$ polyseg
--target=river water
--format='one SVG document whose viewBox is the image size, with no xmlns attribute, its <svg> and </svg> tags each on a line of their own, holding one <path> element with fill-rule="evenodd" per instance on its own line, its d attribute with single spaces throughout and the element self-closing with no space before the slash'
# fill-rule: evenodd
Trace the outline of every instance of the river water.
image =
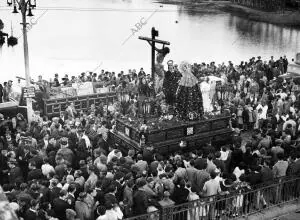
<svg viewBox="0 0 300 220">
<path fill-rule="evenodd" d="M 296 52 L 300 52 L 300 30 L 263 23 L 250 21 L 225 13 L 194 13 L 181 6 L 171 5 L 161 6 L 148 0 L 38 0 L 37 10 L 32 11 L 35 16 L 28 19 L 28 34 L 31 76 L 35 79 L 40 73 L 47 79 L 58 72 L 61 77 L 65 74 L 77 74 L 87 71 L 98 72 L 102 69 L 117 72 L 121 70 L 127 72 L 130 67 L 138 70 L 142 67 L 149 73 L 151 56 L 150 47 L 145 41 L 138 40 L 138 36 L 150 36 L 151 28 L 154 27 L 159 30 L 159 39 L 170 41 L 170 52 L 165 61 L 171 59 L 177 62 L 185 60 L 191 62 L 207 62 L 214 61 L 218 63 L 231 61 L 236 62 L 247 60 L 251 57 L 260 55 L 264 59 L 268 59 L 272 54 L 276 58 L 285 54 L 291 59 Z M 0 67 L 1 81 L 20 76 L 24 77 L 24 67 L 21 28 L 21 14 L 11 14 L 12 9 L 7 8 L 4 1 L 0 1 L 0 17 L 6 25 L 4 30 L 10 34 L 12 26 L 14 36 L 20 37 L 18 45 L 13 48 L 3 47 L 0 52 Z M 142 22 L 138 30 L 135 25 Z"/>
</svg>

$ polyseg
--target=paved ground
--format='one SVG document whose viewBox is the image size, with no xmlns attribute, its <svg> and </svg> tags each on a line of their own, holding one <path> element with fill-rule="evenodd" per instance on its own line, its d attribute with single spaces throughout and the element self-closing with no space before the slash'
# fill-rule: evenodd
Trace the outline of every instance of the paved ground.
<svg viewBox="0 0 300 220">
<path fill-rule="evenodd" d="M 272 219 L 274 220 L 300 220 L 300 209 L 297 214 L 296 212 L 290 213 L 289 214 L 279 217 Z"/>
</svg>

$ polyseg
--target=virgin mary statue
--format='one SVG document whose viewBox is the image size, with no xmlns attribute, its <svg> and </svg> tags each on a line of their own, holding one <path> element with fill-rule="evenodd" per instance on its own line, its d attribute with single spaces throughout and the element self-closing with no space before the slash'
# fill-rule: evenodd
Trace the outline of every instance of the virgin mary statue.
<svg viewBox="0 0 300 220">
<path fill-rule="evenodd" d="M 201 91 L 198 85 L 198 80 L 193 74 L 191 70 L 191 65 L 187 62 L 183 61 L 180 65 L 179 69 L 182 76 L 179 82 L 178 88 L 176 94 L 176 110 L 177 114 L 181 119 L 186 121 L 189 120 L 196 120 L 202 117 L 203 113 L 203 107 L 202 96 Z"/>
</svg>

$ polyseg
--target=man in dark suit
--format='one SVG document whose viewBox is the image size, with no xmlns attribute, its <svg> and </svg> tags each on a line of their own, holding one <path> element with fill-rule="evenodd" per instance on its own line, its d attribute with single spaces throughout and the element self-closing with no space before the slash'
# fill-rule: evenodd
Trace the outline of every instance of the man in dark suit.
<svg viewBox="0 0 300 220">
<path fill-rule="evenodd" d="M 202 170 L 206 168 L 207 166 L 207 160 L 206 158 L 202 158 L 203 154 L 203 152 L 204 151 L 200 150 L 197 152 L 198 158 L 195 159 L 195 163 L 194 167 L 199 170 Z"/>
<path fill-rule="evenodd" d="M 50 136 L 49 139 L 49 143 L 46 150 L 46 151 L 48 155 L 51 151 L 55 151 L 56 152 L 59 148 L 57 141 L 58 138 L 59 140 L 59 138 L 54 136 Z"/>
<path fill-rule="evenodd" d="M 63 127 L 65 125 L 65 121 L 67 118 L 67 113 L 64 111 L 60 112 L 59 122 L 58 120 L 59 124 L 61 124 Z"/>
<path fill-rule="evenodd" d="M 53 209 L 55 213 L 55 217 L 60 219 L 61 220 L 65 220 L 66 218 L 66 210 L 70 208 L 70 206 L 66 200 L 68 195 L 66 190 L 61 190 L 58 198 L 54 199 L 53 204 Z"/>
<path fill-rule="evenodd" d="M 118 202 L 115 193 L 116 195 L 117 189 L 116 185 L 112 184 L 111 183 L 108 187 L 107 191 L 109 192 L 107 193 L 106 193 L 104 197 L 106 203 L 108 200 L 110 203 L 114 205 L 114 204 L 118 204 Z"/>
<path fill-rule="evenodd" d="M 25 212 L 24 216 L 24 220 L 37 220 L 38 218 L 37 211 L 39 207 L 39 204 L 37 200 L 31 200 L 30 204 L 30 208 Z"/>
<path fill-rule="evenodd" d="M 124 189 L 122 183 L 123 180 L 125 175 L 123 172 L 116 172 L 115 176 L 114 177 L 114 182 L 112 182 L 116 185 L 117 191 L 115 196 L 116 196 L 117 201 L 119 201 L 119 202 L 123 200 L 123 193 Z"/>
<path fill-rule="evenodd" d="M 171 61 L 168 61 L 168 70 L 165 74 L 165 77 L 163 83 L 163 91 L 165 95 L 167 104 L 171 105 L 175 105 L 174 104 L 176 100 L 176 93 L 178 86 L 179 81 L 181 77 L 181 74 L 175 70 L 173 65 L 173 61 L 169 60 Z"/>
<path fill-rule="evenodd" d="M 7 155 L 7 150 L 3 150 L 3 148 L 1 148 L 1 136 L 0 138 L 0 151 L 1 149 L 0 158 L 0 184 L 2 185 L 6 183 L 8 183 L 8 173 L 9 169 L 7 161 L 8 160 Z"/>
<path fill-rule="evenodd" d="M 68 193 L 66 201 L 67 201 L 67 203 L 71 206 L 69 207 L 73 209 L 75 208 L 75 204 L 76 200 L 75 195 L 77 189 L 75 184 L 70 184 L 68 188 Z"/>
<path fill-rule="evenodd" d="M 65 178 L 69 175 L 74 176 L 75 170 L 71 167 L 73 166 L 68 164 L 66 168 L 65 169 L 64 174 L 64 178 Z"/>
<path fill-rule="evenodd" d="M 41 169 L 41 165 L 42 167 L 44 160 L 43 162 L 43 158 L 39 155 L 37 150 L 33 150 L 30 152 L 32 157 L 29 161 L 29 163 L 31 162 L 35 162 L 36 167 L 37 169 Z"/>
<path fill-rule="evenodd" d="M 251 187 L 255 186 L 261 183 L 262 183 L 262 179 L 261 168 L 260 166 L 252 166 L 251 169 L 250 173 L 247 175 L 245 177 L 246 182 L 248 182 L 249 183 Z"/>
<path fill-rule="evenodd" d="M 17 161 L 15 159 L 11 159 L 8 163 L 8 165 L 10 169 L 8 175 L 9 182 L 10 184 L 14 184 L 19 181 L 22 182 L 23 182 L 23 175 L 21 170 L 20 167 L 17 166 Z"/>
<path fill-rule="evenodd" d="M 283 60 L 283 65 L 284 73 L 288 72 L 287 71 L 288 65 L 289 63 L 287 57 L 286 59 L 286 55 L 284 55 Z"/>
<path fill-rule="evenodd" d="M 27 179 L 29 181 L 34 179 L 37 180 L 43 179 L 44 177 L 42 173 L 41 169 L 37 169 L 36 166 L 36 162 L 34 161 L 30 161 L 29 166 L 30 171 L 29 171 Z"/>
<path fill-rule="evenodd" d="M 96 189 L 95 187 L 96 192 L 95 201 L 98 201 L 99 203 L 99 205 L 103 205 L 103 206 L 105 205 L 105 201 L 104 196 L 105 195 L 102 189 L 101 190 L 102 185 L 102 181 L 98 180 L 96 184 Z"/>
<path fill-rule="evenodd" d="M 19 165 L 21 169 L 23 171 L 25 182 L 27 179 L 29 169 L 28 171 L 28 169 L 29 161 L 32 157 L 29 150 L 29 146 L 27 145 L 25 145 L 23 149 L 20 149 L 20 151 L 18 155 L 18 159 Z"/>
<path fill-rule="evenodd" d="M 142 215 L 147 213 L 148 203 L 148 197 L 146 193 L 143 189 L 143 188 L 146 184 L 146 181 L 143 179 L 141 179 L 137 181 L 137 185 L 138 189 L 134 194 L 133 197 L 133 211 L 134 215 Z"/>
<path fill-rule="evenodd" d="M 289 165 L 287 169 L 287 175 L 292 176 L 300 176 L 300 152 L 295 152 L 297 153 L 292 154 L 290 158 L 291 163 Z"/>
<path fill-rule="evenodd" d="M 54 179 L 50 180 L 50 191 L 49 195 L 51 204 L 53 207 L 53 203 L 54 199 L 58 198 L 59 196 L 59 194 L 61 190 L 61 188 L 57 187 L 58 181 L 57 179 Z"/>
</svg>

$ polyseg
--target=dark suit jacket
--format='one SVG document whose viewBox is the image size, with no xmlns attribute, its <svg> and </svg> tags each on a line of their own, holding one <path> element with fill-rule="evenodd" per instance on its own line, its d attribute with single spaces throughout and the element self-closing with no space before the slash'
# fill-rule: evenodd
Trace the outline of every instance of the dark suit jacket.
<svg viewBox="0 0 300 220">
<path fill-rule="evenodd" d="M 50 191 L 49 195 L 50 199 L 49 201 L 51 202 L 51 205 L 53 205 L 54 198 L 55 199 L 59 197 L 59 194 L 61 190 L 61 188 L 57 187 L 53 187 Z"/>
<path fill-rule="evenodd" d="M 70 206 L 70 208 L 75 209 L 75 201 L 76 201 L 75 197 L 69 194 L 68 193 L 67 201 Z"/>
<path fill-rule="evenodd" d="M 140 215 L 145 214 L 147 213 L 148 203 L 148 197 L 145 191 L 139 190 L 138 190 L 134 193 L 133 198 L 133 213 L 136 215 Z"/>
<path fill-rule="evenodd" d="M 117 191 L 115 195 L 116 198 L 118 202 L 122 201 L 123 199 L 123 192 L 124 188 L 123 188 L 122 184 L 116 181 L 113 181 L 113 184 L 117 187 Z"/>
<path fill-rule="evenodd" d="M 175 203 L 176 205 L 186 203 L 188 200 L 189 190 L 185 188 L 178 187 L 176 186 L 172 195 L 171 198 Z"/>
<path fill-rule="evenodd" d="M 250 185 L 251 187 L 255 186 L 253 187 L 257 186 L 257 185 L 262 183 L 262 177 L 261 173 L 252 172 L 246 176 L 246 180 Z"/>
<path fill-rule="evenodd" d="M 24 220 L 36 220 L 37 218 L 37 213 L 34 212 L 30 210 L 27 210 L 24 215 Z"/>
<path fill-rule="evenodd" d="M 66 209 L 69 209 L 70 207 L 70 205 L 65 201 L 59 198 L 55 198 L 57 199 L 54 199 L 53 204 L 53 209 L 55 213 L 55 217 L 60 219 L 61 220 L 65 220 L 66 218 Z"/>
<path fill-rule="evenodd" d="M 17 180 L 20 180 L 22 183 L 23 179 L 23 175 L 21 169 L 19 167 L 15 167 L 11 169 L 8 174 L 9 182 L 11 184 L 15 184 Z"/>
<path fill-rule="evenodd" d="M 37 180 L 42 179 L 44 178 L 44 174 L 43 176 L 41 169 L 35 169 L 30 171 L 29 171 L 27 179 L 29 181 L 35 179 Z"/>
<path fill-rule="evenodd" d="M 32 160 L 33 161 L 36 163 L 36 167 L 37 169 L 41 169 L 41 167 L 43 164 L 43 158 L 40 156 L 37 155 L 35 156 L 29 160 L 29 164 Z"/>
<path fill-rule="evenodd" d="M 216 158 L 213 162 L 216 166 L 217 168 L 221 170 L 221 172 L 225 172 L 225 167 L 226 169 L 224 161 L 217 159 Z"/>
<path fill-rule="evenodd" d="M 107 195 L 106 193 L 104 197 L 105 201 L 109 201 L 113 204 L 118 204 L 118 202 L 115 195 L 111 194 L 112 193 L 107 193 Z"/>
<path fill-rule="evenodd" d="M 206 169 L 207 165 L 207 159 L 205 158 L 197 158 L 195 161 L 195 165 L 194 167 L 199 170 L 201 170 Z"/>
<path fill-rule="evenodd" d="M 287 175 L 292 176 L 300 176 L 300 160 L 296 160 L 298 161 L 291 163 L 288 167 L 287 171 Z"/>
<path fill-rule="evenodd" d="M 28 171 L 28 167 L 29 161 L 32 157 L 31 157 L 30 153 L 25 154 L 23 150 L 22 149 L 19 153 L 18 158 L 19 165 L 24 175 L 24 179 L 27 180 Z"/>
<path fill-rule="evenodd" d="M 97 193 L 95 198 L 96 199 L 94 200 L 99 202 L 99 205 L 103 205 L 104 206 L 105 205 L 104 192 L 100 189 L 96 189 L 96 193 Z"/>
</svg>

